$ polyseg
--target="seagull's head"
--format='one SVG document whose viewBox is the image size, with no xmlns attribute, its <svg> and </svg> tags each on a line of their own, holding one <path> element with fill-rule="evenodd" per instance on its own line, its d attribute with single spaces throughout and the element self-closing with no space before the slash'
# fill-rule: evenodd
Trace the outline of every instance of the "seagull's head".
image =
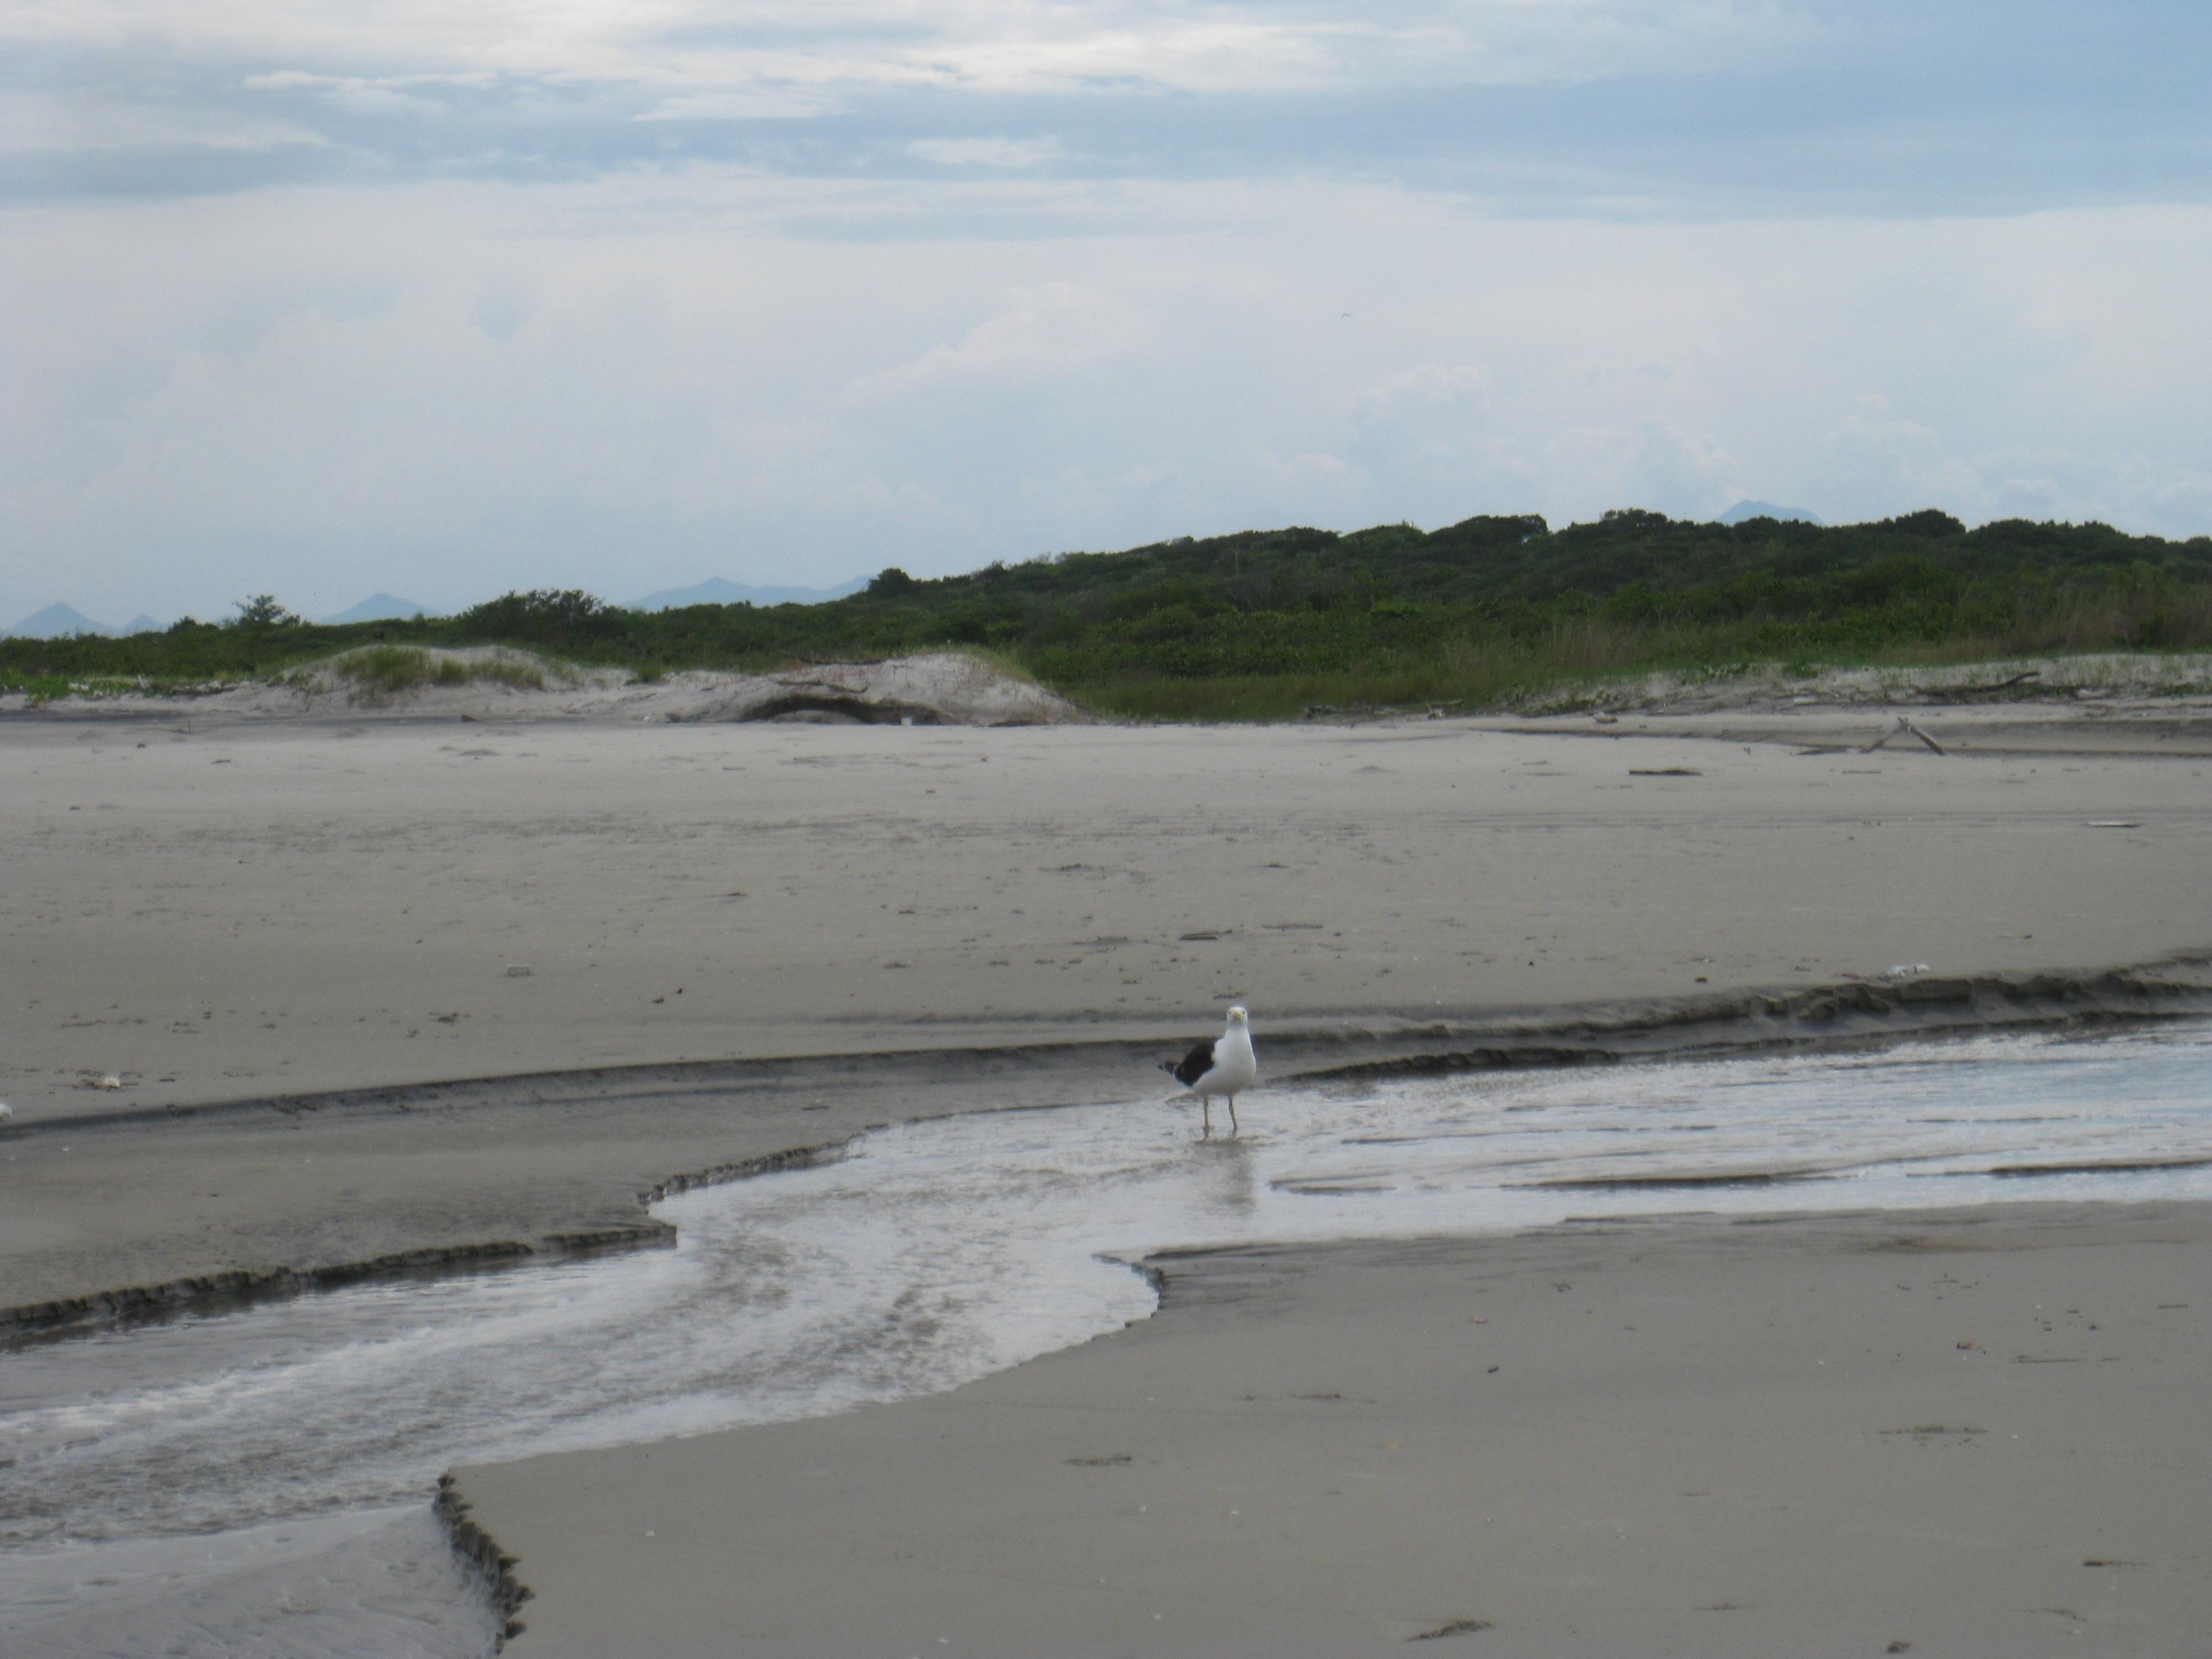
<svg viewBox="0 0 2212 1659">
<path fill-rule="evenodd" d="M 1249 1016 L 1246 1009 L 1241 1006 L 1232 1006 L 1228 1011 L 1227 1016 L 1229 1023 L 1233 1026 L 1246 1026 L 1249 1023 Z"/>
</svg>

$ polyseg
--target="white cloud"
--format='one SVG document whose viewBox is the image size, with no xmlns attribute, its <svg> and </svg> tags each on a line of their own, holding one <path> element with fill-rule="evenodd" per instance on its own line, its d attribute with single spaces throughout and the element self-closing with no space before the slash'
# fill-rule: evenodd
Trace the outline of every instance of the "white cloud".
<svg viewBox="0 0 2212 1659">
<path fill-rule="evenodd" d="M 2077 66 L 2076 39 L 2129 44 L 2097 9 L 1828 5 L 1815 0 L 1256 0 L 1192 8 L 1144 0 L 0 0 L 0 143 L 25 206 L 0 210 L 0 618 L 64 597 L 95 613 L 215 611 L 244 591 L 326 610 L 380 586 L 442 605 L 548 580 L 628 592 L 707 574 L 838 578 L 896 561 L 918 569 L 1297 520 L 1338 526 L 1535 509 L 1559 521 L 1626 504 L 1705 514 L 1741 494 L 1802 503 L 1833 520 L 1942 505 L 1970 519 L 2021 511 L 2196 534 L 2212 519 L 2207 466 L 2212 214 L 2197 206 L 2001 213 L 2004 203 L 2203 198 L 2200 90 L 2147 59 L 2117 100 L 2094 72 L 2007 84 L 2022 64 Z M 1905 217 L 1884 189 L 1961 167 Z M 347 190 L 294 183 L 313 167 L 388 184 Z"/>
<path fill-rule="evenodd" d="M 833 112 L 837 106 L 835 98 L 820 88 L 762 86 L 750 86 L 682 94 L 664 98 L 635 118 L 642 121 L 755 121 L 817 118 Z"/>
<path fill-rule="evenodd" d="M 949 138 L 919 140 L 909 143 L 907 150 L 919 158 L 946 166 L 1018 169 L 1036 167 L 1062 158 L 1066 152 L 1056 137 L 1024 139 L 999 137 L 977 138 Z"/>
<path fill-rule="evenodd" d="M 446 108 L 438 100 L 422 95 L 422 88 L 480 88 L 489 84 L 496 78 L 486 72 L 428 73 L 380 76 L 337 76 L 298 70 L 280 70 L 244 76 L 241 85 L 252 93 L 313 91 L 333 107 L 349 114 L 370 117 L 392 115 L 436 116 Z"/>
<path fill-rule="evenodd" d="M 1151 341 L 1152 331 L 1143 310 L 1121 296 L 1071 282 L 1054 282 L 1012 294 L 997 313 L 964 331 L 958 340 L 934 345 L 917 358 L 862 376 L 849 387 L 842 401 L 854 405 L 906 398 L 975 385 L 1035 385 L 1068 379 L 1130 356 Z"/>
<path fill-rule="evenodd" d="M 408 0 L 366 10 L 347 0 L 231 0 L 181 15 L 165 0 L 21 0 L 0 15 L 0 41 L 96 48 L 167 42 L 256 56 L 300 72 L 369 61 L 436 73 L 489 73 L 577 82 L 678 87 L 694 94 L 813 83 L 951 87 L 1030 94 L 1133 83 L 1193 93 L 1401 84 L 1551 82 L 1685 65 L 1709 70 L 1817 40 L 1832 28 L 1814 8 L 1748 0 L 1390 0 L 1344 9 L 1288 0 L 1192 8 L 1127 0 L 817 0 L 801 9 L 777 0 Z"/>
<path fill-rule="evenodd" d="M 191 106 L 162 106 L 118 100 L 107 95 L 65 97 L 48 92 L 0 91 L 0 152 L 28 155 L 164 149 L 264 150 L 294 145 L 327 147 L 328 139 L 294 123 L 225 110 Z"/>
<path fill-rule="evenodd" d="M 2212 422 L 2212 325 L 2189 299 L 2212 252 L 2212 210 L 2142 210 L 1986 221 L 1676 226 L 1499 221 L 1401 191 L 1336 185 L 1070 188 L 1098 228 L 1063 237 L 868 241 L 779 234 L 795 204 L 865 216 L 878 192 L 702 168 L 641 184 L 321 190 L 11 214 L 0 279 L 0 617 L 64 599 L 93 614 L 212 614 L 254 591 L 325 611 L 381 586 L 441 607 L 549 582 L 620 595 L 703 577 L 835 580 L 894 562 L 929 572 L 1048 551 L 1283 523 L 1448 522 L 1475 513 L 1540 511 L 1558 523 L 1632 504 L 1693 515 L 1747 495 L 1806 505 L 1833 521 L 1940 505 L 1971 520 L 2021 511 L 2190 535 L 2211 528 L 2212 493 L 2197 437 Z M 1060 198 L 1026 181 L 932 186 L 943 212 Z"/>
</svg>

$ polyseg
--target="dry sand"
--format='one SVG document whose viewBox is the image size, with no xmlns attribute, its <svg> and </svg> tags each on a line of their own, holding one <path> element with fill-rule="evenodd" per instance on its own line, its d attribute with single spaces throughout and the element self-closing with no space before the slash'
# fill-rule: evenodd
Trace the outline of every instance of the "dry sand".
<svg viewBox="0 0 2212 1659">
<path fill-rule="evenodd" d="M 2212 756 L 2183 752 L 2153 764 L 2084 721 L 2064 754 L 1934 756 L 1914 746 L 1801 755 L 1733 715 L 1644 736 L 1570 721 L 1504 732 L 1451 721 L 1357 728 L 981 730 L 566 723 L 0 721 L 0 1005 L 9 1018 L 0 1084 L 21 1115 L 659 1060 L 1177 1033 L 1237 995 L 1266 1023 L 1318 1017 L 1487 1013 L 1832 980 L 1924 961 L 1941 973 L 2120 964 L 2212 944 Z M 1805 714 L 1796 737 L 1881 736 L 1890 717 Z M 1964 720 L 1918 717 L 1952 743 Z"/>
<path fill-rule="evenodd" d="M 1858 751 L 1895 723 L 1881 711 L 1788 708 L 1601 725 L 1589 719 L 1240 730 L 0 719 L 0 1306 L 51 1316 L 205 1291 L 286 1287 L 361 1264 L 650 1237 L 640 1194 L 671 1177 L 838 1140 L 872 1121 L 1037 1101 L 1112 1101 L 1152 1088 L 1149 1060 L 1247 1001 L 1276 1075 L 1373 1060 L 1808 1039 L 1934 1023 L 2204 1007 L 2212 988 L 2212 817 L 2203 710 L 1914 710 L 1948 752 Z M 1565 1570 L 1510 1593 L 1423 1540 L 1441 1498 L 1418 1468 L 1337 1530 L 1261 1503 L 1284 1529 L 1209 1555 L 1198 1541 L 1208 1486 L 1323 1460 L 1352 1480 L 1353 1439 L 1315 1441 L 1334 1404 L 1136 1419 L 1187 1448 L 1185 1532 L 1046 1562 L 1054 1505 L 1139 1466 L 1069 1466 L 1055 1456 L 962 1495 L 952 1463 L 901 1498 L 903 1534 L 823 1501 L 816 1464 L 739 1487 L 693 1485 L 702 1540 L 758 1537 L 764 1512 L 819 1568 L 907 1553 L 1032 1586 L 988 1650 L 1121 1651 L 1022 1632 L 1068 1626 L 1101 1574 L 1163 1595 L 1185 1570 L 1184 1609 L 1259 1607 L 1279 1620 L 1212 1626 L 1159 1652 L 1354 1651 L 1402 1622 L 1490 1620 L 1567 1652 Z M 1287 1285 L 1194 1319 L 1171 1317 L 945 1400 L 686 1449 L 685 1458 L 768 1461 L 777 1434 L 881 1433 L 922 1462 L 933 1431 L 868 1427 L 973 1413 L 983 1441 L 1045 1419 L 1012 1403 L 1038 1375 L 1069 1378 L 1068 1401 L 1158 1364 L 1162 1397 L 1255 1367 L 1237 1391 L 1341 1393 L 1411 1402 L 1548 1517 L 1563 1561 L 1601 1544 L 1609 1474 L 1644 1400 L 1680 1401 L 1681 1421 L 1764 1339 L 1724 1296 L 1679 1364 L 1606 1373 L 1622 1387 L 1578 1417 L 1565 1391 L 1509 1437 L 1413 1342 L 1361 1334 L 1359 1308 L 1412 1320 L 1442 1284 L 1465 1285 L 1454 1244 L 1434 1259 L 1304 1257 Z M 591 1544 L 653 1499 L 661 1472 L 634 1462 L 471 1473 L 465 1486 L 537 1592 L 538 1651 L 729 1651 L 715 1585 Z M 1635 1533 L 1656 1550 L 1601 1635 L 1764 1594 L 1771 1622 L 1692 1623 L 1705 1651 L 1863 1651 L 1821 1644 L 1844 1600 L 1880 1599 L 1902 1544 L 1851 1558 L 1816 1595 L 1812 1537 L 1739 1502 L 1709 1533 L 1673 1516 L 1669 1465 Z M 2136 1368 L 2171 1386 L 2077 1399 L 2059 1520 L 2109 1513 L 2071 1480 L 2106 1455 L 2148 1479 L 2173 1466 L 2172 1416 L 2203 1396 L 2201 1297 L 2179 1347 L 2142 1325 Z M 1879 1438 L 1883 1428 L 1951 1421 L 1984 1397 L 1911 1410 L 1867 1373 L 1853 1424 L 1768 1488 L 1802 1510 L 1824 1488 L 1844 1505 L 1832 1523 L 1856 1539 L 1885 1533 L 1883 1494 L 1859 1465 L 1950 1443 Z M 1709 1245 L 1781 1303 L 1826 1306 L 1855 1332 L 1892 1305 L 1850 1247 Z M 2004 1257 L 2029 1278 L 2060 1260 L 2117 1310 L 2140 1256 L 2169 1246 L 2074 1244 Z M 2112 1546 L 2112 1597 L 2150 1596 L 2202 1531 Z M 1342 1355 L 1361 1384 L 1279 1391 L 1267 1340 Z M 1746 1540 L 1776 1539 L 1789 1594 L 1704 1585 Z M 1990 1632 L 2052 1632 L 1968 1651 L 2059 1645 L 2067 1626 L 2003 1624 L 2021 1579 L 1967 1576 Z M 2136 1371 L 2087 1361 L 1990 1372 L 2002 1395 Z M 1291 1595 L 1323 1536 L 1368 1590 Z M 662 1621 L 614 1649 L 589 1647 L 589 1607 Z M 1547 1250 L 1503 1256 L 1499 1285 L 1541 1304 Z M 1759 1407 L 1820 1431 L 1826 1396 L 1784 1385 Z M 1626 1288 L 1645 1269 L 1624 1246 L 1575 1242 Z M 1931 1539 L 1984 1536 L 1916 1487 Z M 2009 1560 L 2027 1519 L 1944 1559 Z M 1989 1429 L 1952 1463 L 2014 1471 Z M 941 1520 L 1000 1490 L 1009 1525 Z M 2081 1239 L 2126 1240 L 2137 1224 L 2076 1217 Z M 1870 991 L 1852 978 L 1927 963 L 1930 974 Z M 911 1565 L 884 1594 L 930 1605 Z M 2201 1224 L 2185 1218 L 2189 1269 L 2203 1283 Z"/>
</svg>

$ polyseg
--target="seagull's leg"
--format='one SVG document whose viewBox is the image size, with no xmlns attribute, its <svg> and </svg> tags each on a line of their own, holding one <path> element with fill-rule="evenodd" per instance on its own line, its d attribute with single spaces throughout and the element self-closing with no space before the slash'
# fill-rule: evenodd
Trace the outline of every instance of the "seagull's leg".
<svg viewBox="0 0 2212 1659">
<path fill-rule="evenodd" d="M 1233 1138 L 1240 1133 L 1235 1111 L 1235 1097 L 1232 1091 L 1227 1097 L 1232 1127 L 1231 1133 Z"/>
<path fill-rule="evenodd" d="M 1202 1139 L 1211 1139 L 1210 1111 L 1210 1096 L 1200 1095 L 1203 1121 Z"/>
</svg>

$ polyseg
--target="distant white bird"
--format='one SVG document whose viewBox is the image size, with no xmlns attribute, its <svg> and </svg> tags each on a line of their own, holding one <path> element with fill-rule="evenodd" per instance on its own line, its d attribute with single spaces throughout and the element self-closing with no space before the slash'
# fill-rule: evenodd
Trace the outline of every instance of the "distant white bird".
<svg viewBox="0 0 2212 1659">
<path fill-rule="evenodd" d="M 1211 1138 L 1210 1101 L 1215 1094 L 1226 1097 L 1231 1118 L 1232 1135 L 1239 1132 L 1234 1103 L 1237 1093 L 1253 1086 L 1256 1080 L 1256 1061 L 1250 1037 L 1248 1011 L 1241 1006 L 1228 1009 L 1226 1027 L 1221 1037 L 1199 1042 L 1180 1062 L 1162 1062 L 1162 1067 L 1201 1100 L 1205 1137 Z"/>
<path fill-rule="evenodd" d="M 6 1103 L 0 1103 L 0 1123 L 4 1123 L 12 1117 L 12 1109 Z"/>
</svg>

